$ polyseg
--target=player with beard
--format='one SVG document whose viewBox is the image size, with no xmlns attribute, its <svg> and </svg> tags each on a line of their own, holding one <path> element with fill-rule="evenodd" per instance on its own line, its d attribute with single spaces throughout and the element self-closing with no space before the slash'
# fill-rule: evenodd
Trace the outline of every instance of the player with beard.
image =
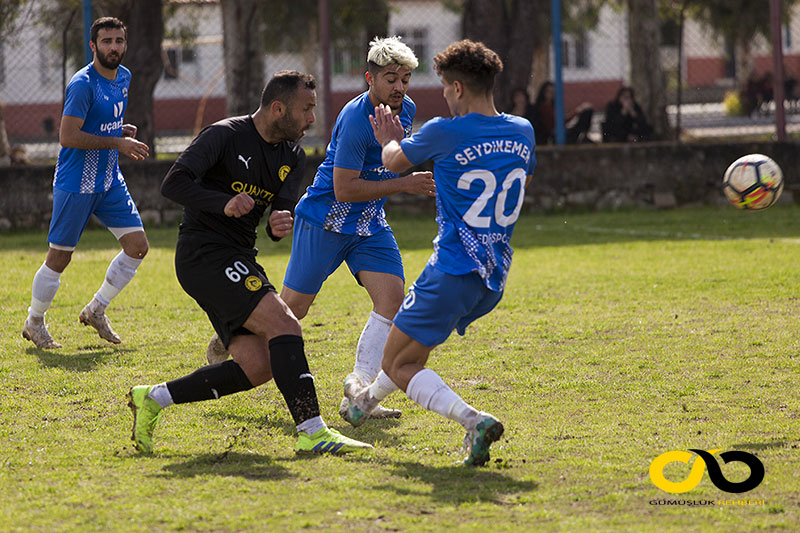
<svg viewBox="0 0 800 533">
<path fill-rule="evenodd" d="M 306 360 L 300 324 L 276 292 L 256 258 L 256 230 L 265 212 L 270 209 L 266 232 L 275 241 L 292 233 L 293 212 L 305 166 L 305 154 L 297 142 L 315 120 L 316 93 L 314 77 L 295 71 L 283 71 L 274 75 L 264 88 L 258 110 L 252 115 L 228 118 L 205 128 L 178 158 L 162 182 L 162 194 L 185 207 L 175 257 L 176 276 L 183 289 L 195 299 L 208 316 L 222 343 L 233 355 L 233 360 L 208 365 L 186 376 L 152 386 L 134 386 L 127 395 L 134 418 L 132 439 L 139 451 L 152 452 L 152 432 L 165 406 L 214 399 L 261 385 L 274 378 L 298 429 L 297 452 L 343 453 L 372 447 L 329 429 L 321 418 L 313 378 Z"/>
<path fill-rule="evenodd" d="M 109 265 L 103 283 L 89 304 L 84 307 L 79 316 L 80 322 L 96 329 L 100 337 L 116 345 L 122 341 L 112 328 L 104 313 L 111 300 L 131 281 L 149 248 L 141 220 L 118 165 L 119 153 L 138 161 L 149 156 L 149 146 L 135 139 L 137 127 L 123 122 L 127 104 L 131 72 L 120 64 L 127 48 L 127 29 L 121 20 L 105 16 L 94 21 L 90 30 L 93 61 L 75 74 L 66 88 L 64 106 L 59 131 L 60 150 L 56 166 L 53 187 L 53 210 L 48 237 L 49 248 L 46 259 L 33 278 L 31 303 L 21 334 L 41 349 L 56 349 L 62 346 L 50 336 L 44 318 L 59 288 L 61 275 L 68 265 L 91 215 L 95 215 L 119 241 L 122 250 Z"/>
<path fill-rule="evenodd" d="M 386 104 L 409 135 L 417 106 L 406 94 L 412 71 L 419 65 L 413 51 L 396 37 L 372 40 L 367 56 L 368 70 L 365 75 L 369 89 L 348 102 L 337 117 L 324 161 L 318 168 L 314 181 L 298 204 L 291 254 L 280 296 L 299 319 L 305 317 L 324 281 L 345 261 L 357 282 L 365 288 L 373 303 L 373 309 L 358 342 L 354 369 L 344 382 L 370 383 L 380 371 L 384 344 L 394 316 L 403 299 L 404 279 L 401 257 L 392 231 L 385 219 L 383 207 L 388 196 L 400 192 L 434 195 L 434 184 L 431 172 L 417 172 L 401 177 L 385 168 L 381 161 L 381 149 L 372 131 L 369 116 L 377 105 Z M 401 412 L 376 405 L 369 415 L 374 417 L 399 417 Z M 215 338 L 209 348 L 209 360 L 225 359 L 226 355 L 223 350 L 214 350 Z M 340 407 L 341 414 L 348 406 L 345 398 Z"/>
</svg>

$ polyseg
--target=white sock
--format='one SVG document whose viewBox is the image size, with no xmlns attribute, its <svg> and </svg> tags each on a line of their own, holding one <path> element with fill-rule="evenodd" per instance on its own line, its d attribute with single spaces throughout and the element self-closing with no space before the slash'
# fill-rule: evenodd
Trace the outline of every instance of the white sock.
<svg viewBox="0 0 800 533">
<path fill-rule="evenodd" d="M 376 400 L 376 404 L 383 400 L 393 392 L 400 389 L 388 376 L 383 370 L 381 370 L 373 383 L 369 387 L 369 392 L 370 398 Z"/>
<path fill-rule="evenodd" d="M 467 403 L 446 385 L 438 374 L 432 370 L 426 368 L 416 374 L 409 382 L 406 393 L 409 398 L 427 409 L 438 413 L 447 418 L 458 422 L 466 429 L 473 428 L 478 418 L 479 412 Z"/>
<path fill-rule="evenodd" d="M 60 279 L 61 273 L 51 270 L 44 262 L 35 275 L 32 284 L 32 291 L 31 304 L 28 311 L 30 317 L 36 319 L 43 320 L 44 315 L 51 305 L 53 300 L 60 285 Z"/>
<path fill-rule="evenodd" d="M 152 387 L 152 388 L 148 394 L 149 397 L 159 404 L 160 407 L 164 408 L 174 404 L 173 398 L 172 397 L 165 382 L 163 382 Z"/>
<path fill-rule="evenodd" d="M 326 427 L 325 423 L 321 416 L 317 416 L 302 422 L 296 426 L 297 432 L 304 432 L 309 435 L 312 435 L 321 429 Z"/>
<path fill-rule="evenodd" d="M 356 354 L 356 359 L 353 372 L 361 376 L 368 383 L 373 381 L 376 377 L 381 369 L 381 365 L 385 343 L 392 325 L 392 320 L 385 318 L 371 310 L 369 318 L 363 329 L 357 345 Z"/>
<path fill-rule="evenodd" d="M 109 266 L 103 283 L 90 304 L 90 308 L 93 312 L 100 313 L 104 312 L 112 299 L 118 295 L 121 291 L 132 279 L 136 273 L 138 266 L 142 263 L 142 259 L 136 259 L 129 256 L 122 251 L 112 260 Z"/>
</svg>

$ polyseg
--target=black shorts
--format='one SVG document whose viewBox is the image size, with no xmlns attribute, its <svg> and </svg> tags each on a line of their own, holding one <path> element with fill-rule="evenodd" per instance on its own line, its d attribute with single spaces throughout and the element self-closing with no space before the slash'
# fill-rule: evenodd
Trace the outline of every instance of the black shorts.
<svg viewBox="0 0 800 533">
<path fill-rule="evenodd" d="M 178 281 L 187 294 L 194 298 L 208 316 L 214 328 L 227 348 L 233 335 L 253 334 L 242 326 L 261 300 L 270 291 L 276 292 L 275 288 L 269 281 L 263 269 L 255 260 L 255 250 L 244 250 L 237 247 L 194 239 L 181 236 L 176 247 L 175 265 Z"/>
</svg>

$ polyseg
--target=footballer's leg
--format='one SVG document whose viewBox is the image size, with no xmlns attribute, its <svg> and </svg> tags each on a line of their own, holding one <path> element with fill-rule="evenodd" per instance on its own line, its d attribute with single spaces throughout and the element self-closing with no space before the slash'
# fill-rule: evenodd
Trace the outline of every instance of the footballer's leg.
<svg viewBox="0 0 800 533">
<path fill-rule="evenodd" d="M 62 346 L 50 336 L 45 321 L 45 314 L 50 307 L 60 286 L 60 278 L 69 263 L 83 231 L 93 211 L 97 195 L 70 193 L 54 187 L 53 192 L 53 208 L 47 240 L 49 246 L 46 260 L 34 276 L 32 287 L 31 305 L 28 310 L 28 316 L 24 324 L 22 333 L 24 338 L 31 341 L 40 349 L 56 349 Z"/>
<path fill-rule="evenodd" d="M 346 260 L 349 267 L 358 281 L 367 291 L 373 304 L 372 310 L 358 340 L 353 371 L 345 378 L 344 387 L 352 392 L 361 389 L 375 381 L 381 369 L 384 347 L 392 325 L 392 320 L 404 299 L 404 282 L 402 261 L 392 232 L 382 232 L 363 241 L 349 254 Z M 398 418 L 401 414 L 400 410 L 384 408 L 379 402 L 367 415 L 371 418 Z M 346 392 L 340 406 L 339 413 L 345 420 L 350 403 Z"/>
<path fill-rule="evenodd" d="M 138 212 L 126 186 L 110 189 L 94 210 L 95 215 L 112 233 L 120 243 L 122 250 L 110 263 L 103 282 L 91 301 L 84 307 L 79 316 L 79 320 L 83 325 L 94 327 L 100 337 L 116 345 L 122 341 L 112 328 L 105 312 L 112 299 L 118 295 L 133 278 L 149 249 L 149 244 Z"/>
<path fill-rule="evenodd" d="M 372 448 L 371 445 L 350 439 L 327 427 L 321 416 L 313 378 L 306 359 L 300 325 L 287 304 L 275 292 L 268 292 L 244 324 L 245 328 L 264 338 L 268 338 L 271 368 L 276 385 L 283 396 L 296 425 L 298 433 L 297 451 L 303 453 L 343 453 Z"/>
<path fill-rule="evenodd" d="M 432 348 L 423 345 L 394 327 L 388 341 L 385 359 L 389 377 L 400 387 L 404 389 L 408 398 L 425 408 L 457 422 L 463 426 L 467 432 L 464 441 L 464 446 L 467 453 L 464 464 L 472 466 L 480 466 L 489 461 L 489 446 L 502 436 L 504 429 L 501 422 L 488 413 L 480 412 L 466 402 L 446 384 L 436 372 L 424 366 Z"/>
<path fill-rule="evenodd" d="M 23 326 L 22 334 L 24 338 L 31 341 L 40 349 L 54 349 L 61 348 L 61 344 L 55 341 L 50 334 L 45 323 L 45 315 L 52 303 L 60 285 L 60 277 L 71 259 L 73 250 L 55 248 L 51 244 L 45 261 L 36 273 L 33 280 L 31 302 L 28 312 L 28 316 Z"/>
<path fill-rule="evenodd" d="M 154 429 L 163 409 L 174 404 L 187 403 L 215 399 L 230 394 L 247 390 L 267 382 L 271 377 L 268 347 L 264 339 L 255 335 L 236 335 L 231 340 L 229 345 L 236 354 L 233 361 L 225 361 L 203 367 L 188 375 L 168 382 L 163 382 L 154 386 L 141 386 L 133 387 L 128 394 L 128 404 L 133 413 L 134 419 L 132 438 L 137 449 L 150 454 L 153 448 L 152 437 Z"/>
</svg>

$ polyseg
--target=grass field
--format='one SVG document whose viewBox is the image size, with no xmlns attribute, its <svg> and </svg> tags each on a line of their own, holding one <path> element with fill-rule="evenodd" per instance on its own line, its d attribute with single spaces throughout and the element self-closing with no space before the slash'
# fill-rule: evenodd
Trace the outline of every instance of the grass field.
<svg viewBox="0 0 800 533">
<path fill-rule="evenodd" d="M 151 251 L 133 282 L 113 303 L 108 313 L 124 343 L 110 346 L 77 322 L 77 315 L 98 286 L 117 245 L 109 233 L 95 229 L 85 234 L 48 316 L 51 333 L 65 345 L 60 351 L 42 352 L 20 337 L 32 279 L 46 252 L 43 232 L 0 235 L 0 348 L 0 487 L 0 531 L 291 531 L 295 530 L 418 531 L 796 531 L 800 525 L 800 327 L 800 207 L 778 206 L 757 214 L 721 208 L 588 214 L 524 215 L 513 236 L 516 252 L 505 298 L 494 312 L 434 351 L 429 364 L 467 401 L 502 418 L 507 429 L 486 468 L 460 467 L 462 429 L 395 393 L 384 404 L 404 410 L 401 420 L 372 422 L 353 430 L 336 415 L 342 380 L 351 368 L 356 341 L 369 309 L 368 298 L 343 268 L 328 281 L 302 325 L 325 420 L 346 434 L 376 444 L 373 454 L 347 457 L 297 457 L 293 452 L 293 424 L 274 384 L 220 400 L 170 408 L 155 434 L 155 455 L 137 456 L 129 442 L 130 416 L 123 397 L 131 385 L 158 382 L 188 373 L 202 364 L 211 326 L 200 309 L 178 286 L 172 266 L 176 229 L 150 229 Z M 731 494 L 716 488 L 706 473 L 695 489 L 674 495 L 656 488 L 647 474 L 652 459 L 667 451 L 693 449 L 747 450 L 764 462 L 764 481 L 749 493 Z M 436 228 L 431 218 L 391 218 L 411 283 L 424 266 Z M 276 284 L 281 282 L 290 244 L 259 241 L 261 262 Z M 743 463 L 720 464 L 725 478 L 738 483 L 750 475 Z M 672 462 L 663 472 L 675 482 L 685 479 L 689 466 Z M 692 506 L 667 504 L 686 500 L 715 504 Z"/>
</svg>

